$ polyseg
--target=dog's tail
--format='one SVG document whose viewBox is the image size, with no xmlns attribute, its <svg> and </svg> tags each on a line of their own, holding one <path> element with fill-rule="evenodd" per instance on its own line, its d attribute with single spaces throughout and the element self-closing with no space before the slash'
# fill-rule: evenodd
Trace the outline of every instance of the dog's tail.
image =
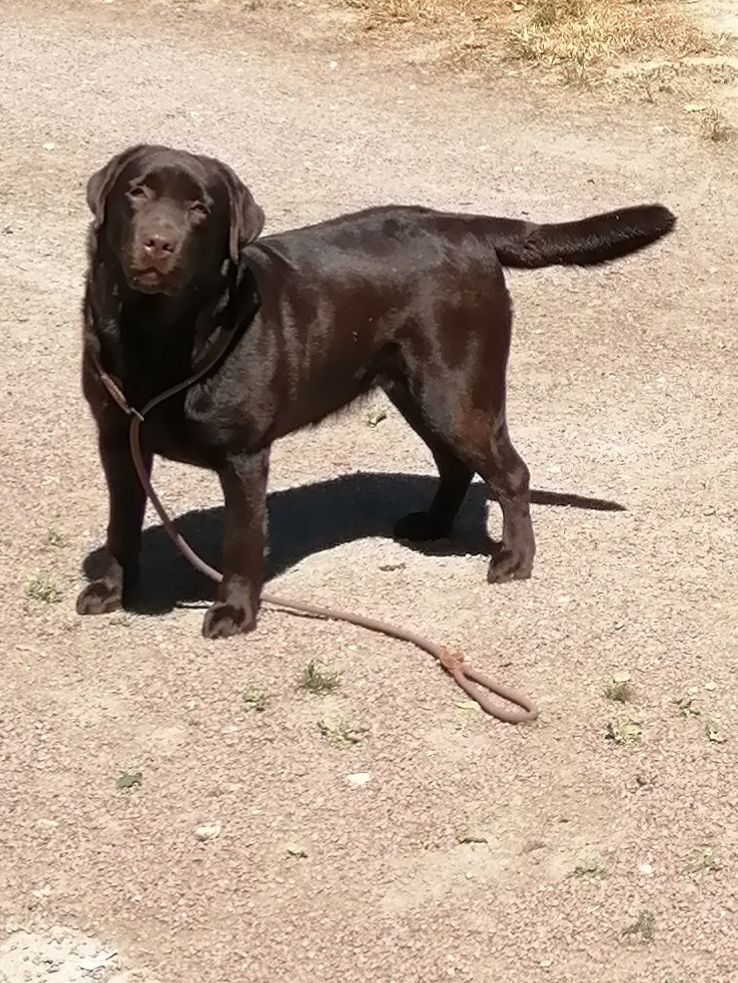
<svg viewBox="0 0 738 983">
<path fill-rule="evenodd" d="M 591 266 L 607 262 L 644 248 L 669 233 L 675 225 L 676 217 L 665 207 L 658 204 L 634 206 L 585 218 L 577 221 L 549 224 L 538 224 L 503 218 L 494 218 L 488 233 L 500 261 L 505 267 L 538 268 L 553 265 Z"/>
</svg>

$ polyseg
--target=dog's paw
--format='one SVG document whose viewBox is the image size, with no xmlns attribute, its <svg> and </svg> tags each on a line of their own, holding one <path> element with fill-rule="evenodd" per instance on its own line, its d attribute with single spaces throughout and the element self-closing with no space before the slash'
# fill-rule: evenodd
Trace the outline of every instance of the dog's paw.
<svg viewBox="0 0 738 983">
<path fill-rule="evenodd" d="M 487 579 L 488 583 L 501 583 L 513 580 L 529 579 L 531 575 L 533 564 L 533 557 L 516 551 L 500 548 L 489 564 Z"/>
<path fill-rule="evenodd" d="M 227 602 L 216 601 L 211 605 L 204 618 L 202 633 L 205 638 L 212 639 L 226 638 L 235 635 L 251 631 L 255 627 L 256 621 L 244 608 Z"/>
<path fill-rule="evenodd" d="M 429 542 L 448 537 L 450 530 L 447 524 L 442 524 L 432 519 L 427 512 L 416 512 L 406 515 L 395 523 L 393 534 L 395 539 L 408 542 Z"/>
<path fill-rule="evenodd" d="M 122 590 L 119 586 L 105 579 L 90 582 L 78 595 L 76 603 L 76 610 L 79 615 L 98 615 L 110 613 L 122 608 Z"/>
</svg>

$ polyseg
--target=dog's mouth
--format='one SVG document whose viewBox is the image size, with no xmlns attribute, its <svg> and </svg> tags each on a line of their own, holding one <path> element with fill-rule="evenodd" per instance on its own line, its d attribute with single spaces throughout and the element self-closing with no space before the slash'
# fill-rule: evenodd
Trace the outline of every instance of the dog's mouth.
<svg viewBox="0 0 738 983">
<path fill-rule="evenodd" d="M 138 268 L 130 270 L 127 278 L 131 287 L 138 292 L 145 294 L 171 294 L 176 293 L 176 285 L 173 280 L 171 273 L 163 273 L 154 267 L 140 269 Z"/>
</svg>

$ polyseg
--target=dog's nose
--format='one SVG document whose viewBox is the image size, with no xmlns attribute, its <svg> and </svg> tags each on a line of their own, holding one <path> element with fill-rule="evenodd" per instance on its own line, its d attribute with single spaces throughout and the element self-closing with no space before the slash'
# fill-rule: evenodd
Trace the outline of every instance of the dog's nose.
<svg viewBox="0 0 738 983">
<path fill-rule="evenodd" d="M 143 243 L 144 251 L 152 260 L 157 261 L 165 260 L 171 257 L 177 247 L 175 236 L 166 234 L 160 233 L 148 236 Z"/>
</svg>

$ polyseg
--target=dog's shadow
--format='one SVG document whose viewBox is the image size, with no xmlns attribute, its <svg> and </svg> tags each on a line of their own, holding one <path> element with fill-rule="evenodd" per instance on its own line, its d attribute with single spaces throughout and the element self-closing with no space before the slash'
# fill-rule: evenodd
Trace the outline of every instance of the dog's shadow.
<svg viewBox="0 0 738 983">
<path fill-rule="evenodd" d="M 267 561 L 267 580 L 293 567 L 310 555 L 359 539 L 374 537 L 391 538 L 393 523 L 403 515 L 428 507 L 438 483 L 437 477 L 408 474 L 361 472 L 269 494 L 269 553 Z M 212 600 L 215 587 L 202 575 L 195 572 L 177 552 L 162 525 L 149 527 L 144 531 L 140 581 L 133 608 L 140 613 L 159 614 L 172 610 L 178 603 L 194 603 Z M 486 487 L 478 481 L 473 482 L 449 540 L 413 548 L 425 553 L 450 555 L 489 554 L 491 547 L 485 524 Z M 223 507 L 187 512 L 176 519 L 177 530 L 206 561 L 219 569 L 222 538 Z M 604 511 L 624 511 L 625 507 L 615 502 L 565 493 L 533 490 L 530 497 L 534 504 Z M 93 580 L 103 552 L 99 548 L 88 555 L 83 566 L 86 576 Z"/>
</svg>

